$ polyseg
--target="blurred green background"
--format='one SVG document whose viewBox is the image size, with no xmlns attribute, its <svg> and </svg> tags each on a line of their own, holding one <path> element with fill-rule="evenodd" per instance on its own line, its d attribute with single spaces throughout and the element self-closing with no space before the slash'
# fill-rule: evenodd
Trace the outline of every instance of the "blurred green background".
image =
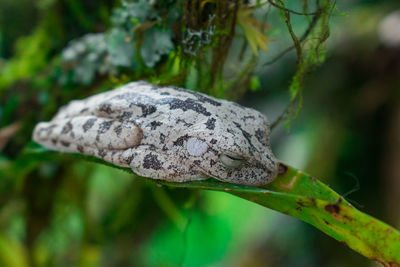
<svg viewBox="0 0 400 267">
<path fill-rule="evenodd" d="M 22 156 L 30 141 L 32 129 L 38 121 L 51 119 L 59 107 L 72 100 L 110 89 L 129 81 L 143 79 L 158 83 L 174 84 L 231 99 L 260 110 L 273 122 L 291 101 L 288 87 L 296 70 L 296 56 L 292 50 L 273 64 L 264 65 L 290 44 L 290 37 L 277 10 L 268 5 L 256 6 L 259 1 L 244 1 L 239 8 L 253 7 L 252 19 L 266 26 L 259 29 L 266 38 L 267 52 L 260 44 L 255 53 L 247 43 L 244 25 L 237 25 L 234 39 L 226 41 L 226 30 L 229 26 L 220 21 L 216 1 L 197 1 L 199 13 L 190 18 L 185 1 L 153 1 L 121 2 L 117 0 L 37 0 L 1 0 L 0 5 L 0 266 L 373 266 L 377 265 L 303 222 L 224 193 L 165 188 L 143 178 L 136 177 L 116 169 L 66 156 L 55 159 Z M 327 40 L 326 61 L 309 73 L 302 89 L 303 105 L 299 115 L 287 131 L 283 122 L 273 129 L 271 143 L 276 156 L 284 162 L 318 177 L 352 202 L 357 208 L 398 228 L 400 224 L 400 57 L 400 12 L 399 1 L 338 1 L 330 19 L 330 35 Z M 221 42 L 230 49 L 220 70 L 221 75 L 214 77 L 211 56 Z M 310 19 L 303 16 L 292 16 L 292 25 L 298 36 L 305 30 Z M 302 3 L 290 3 L 289 8 L 301 11 Z M 196 39 L 189 29 L 202 35 Z M 228 11 L 234 1 L 227 1 Z"/>
</svg>

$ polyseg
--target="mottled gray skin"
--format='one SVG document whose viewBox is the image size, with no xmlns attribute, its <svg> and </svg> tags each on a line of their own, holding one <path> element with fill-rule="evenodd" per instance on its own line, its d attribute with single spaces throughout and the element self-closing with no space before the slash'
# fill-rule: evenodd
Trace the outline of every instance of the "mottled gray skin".
<svg viewBox="0 0 400 267">
<path fill-rule="evenodd" d="M 165 87 L 155 86 L 143 81 L 129 83 L 116 89 L 81 100 L 73 101 L 61 108 L 51 121 L 39 123 L 34 130 L 33 139 L 49 149 L 64 152 L 85 154 L 94 156 L 122 167 L 130 167 L 138 175 L 151 178 L 177 182 L 208 179 L 212 177 L 225 182 L 258 186 L 271 182 L 277 174 L 277 162 L 271 151 L 269 144 L 270 129 L 266 117 L 257 111 L 229 101 L 218 99 L 199 93 L 171 86 Z"/>
</svg>

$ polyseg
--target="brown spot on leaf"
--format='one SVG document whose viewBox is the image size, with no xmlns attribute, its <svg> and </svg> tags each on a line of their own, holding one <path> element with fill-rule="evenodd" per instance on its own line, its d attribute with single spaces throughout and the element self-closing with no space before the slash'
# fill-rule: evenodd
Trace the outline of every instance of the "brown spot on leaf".
<svg viewBox="0 0 400 267">
<path fill-rule="evenodd" d="M 299 206 L 304 207 L 306 206 L 304 204 L 303 201 L 299 200 L 296 202 Z"/>
<path fill-rule="evenodd" d="M 340 213 L 340 209 L 339 205 L 335 203 L 336 204 L 328 204 L 325 206 L 325 210 L 330 213 L 333 214 L 338 214 Z"/>
<path fill-rule="evenodd" d="M 278 170 L 278 175 L 283 175 L 288 171 L 288 167 L 284 164 L 283 163 L 279 163 Z"/>
<path fill-rule="evenodd" d="M 342 221 L 342 217 L 340 215 L 340 206 L 336 203 L 332 204 L 328 204 L 325 206 L 325 210 L 331 214 L 336 220 Z"/>
</svg>

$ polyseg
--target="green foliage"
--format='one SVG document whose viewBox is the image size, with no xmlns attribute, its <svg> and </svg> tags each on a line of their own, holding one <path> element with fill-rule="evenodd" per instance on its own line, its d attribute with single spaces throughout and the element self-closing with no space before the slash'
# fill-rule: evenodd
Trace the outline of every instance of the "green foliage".
<svg viewBox="0 0 400 267">
<path fill-rule="evenodd" d="M 310 20 L 309 25 L 304 34 L 299 38 L 294 32 L 292 25 L 291 18 L 293 11 L 287 9 L 285 3 L 280 0 L 276 2 L 279 3 L 281 11 L 280 14 L 284 21 L 293 42 L 293 47 L 296 51 L 297 59 L 297 68 L 289 87 L 289 91 L 291 98 L 291 102 L 286 110 L 277 121 L 276 123 L 285 120 L 286 129 L 290 129 L 290 125 L 297 117 L 303 105 L 302 96 L 302 91 L 306 75 L 325 60 L 325 42 L 329 36 L 329 20 L 333 12 L 336 8 L 335 1 L 332 5 L 331 0 L 316 1 L 316 10 L 313 16 Z M 301 14 L 306 15 L 308 14 L 308 1 L 305 1 L 303 6 L 305 13 L 293 13 L 297 15 Z M 280 56 L 290 50 L 291 49 L 287 49 Z"/>
<path fill-rule="evenodd" d="M 157 187 L 154 182 L 103 165 L 85 162 L 82 156 L 71 157 L 38 149 L 33 154 L 29 146 L 33 125 L 39 121 L 51 118 L 59 107 L 71 100 L 88 96 L 133 80 L 144 79 L 157 84 L 176 85 L 230 99 L 239 99 L 250 89 L 249 95 L 263 96 L 277 77 L 262 77 L 264 59 L 270 57 L 266 48 L 278 55 L 270 61 L 275 62 L 288 52 L 295 49 L 297 58 L 289 58 L 284 67 L 276 76 L 292 75 L 289 86 L 285 85 L 284 95 L 288 93 L 288 108 L 275 124 L 285 121 L 289 126 L 302 109 L 305 77 L 326 59 L 325 42 L 329 36 L 329 22 L 336 9 L 334 0 L 302 1 L 301 5 L 287 1 L 173 1 L 114 1 L 42 0 L 37 3 L 38 18 L 32 21 L 32 32 L 16 41 L 14 55 L 0 61 L 0 141 L 5 145 L 0 150 L 0 265 L 8 266 L 133 265 L 151 266 L 183 263 L 189 266 L 200 266 L 217 264 L 230 265 L 247 250 L 247 244 L 262 243 L 267 235 L 278 228 L 266 223 L 273 217 L 266 207 L 291 215 L 305 221 L 364 255 L 387 263 L 398 261 L 397 231 L 352 207 L 347 201 L 318 181 L 299 171 L 290 168 L 273 183 L 264 188 L 254 188 L 225 184 L 212 180 L 203 182 L 175 184 L 156 181 L 162 188 Z M 284 38 L 269 35 L 279 32 L 279 25 L 284 27 L 293 44 L 281 51 L 273 51 L 273 45 L 284 46 Z M 4 127 L 15 124 L 19 130 L 7 135 Z M 215 192 L 203 192 L 203 189 L 228 192 L 243 199 Z M 334 155 L 324 155 L 323 159 L 333 166 Z M 304 232 L 298 240 L 308 243 L 309 232 Z M 299 25 L 306 25 L 302 35 L 298 35 Z M 0 40 L 6 31 L 0 24 Z"/>
<path fill-rule="evenodd" d="M 0 92 L 4 90 L 16 81 L 26 79 L 30 77 L 46 66 L 51 43 L 46 31 L 41 25 L 29 36 L 19 39 L 16 45 L 16 56 L 1 67 L 0 86 Z"/>
<path fill-rule="evenodd" d="M 161 60 L 162 56 L 168 54 L 173 48 L 173 44 L 171 38 L 172 37 L 170 32 L 152 28 L 146 32 L 141 48 L 140 53 L 143 60 L 147 68 L 148 67 L 153 67 Z"/>
<path fill-rule="evenodd" d="M 388 225 L 358 210 L 345 199 L 319 180 L 301 171 L 281 163 L 278 177 L 271 183 L 262 187 L 253 187 L 226 183 L 211 179 L 204 181 L 199 181 L 180 183 L 174 183 L 156 179 L 155 183 L 171 187 L 206 190 L 220 191 L 235 195 L 266 207 L 298 218 L 310 224 L 368 258 L 387 264 L 400 264 L 400 232 Z M 184 230 L 183 220 L 170 202 L 164 192 L 154 188 L 158 199 L 179 229 Z M 56 158 L 61 154 L 35 149 L 28 149 L 26 153 L 41 153 L 53 155 L 52 158 Z M 84 156 L 85 159 L 112 166 L 96 158 Z M 130 168 L 112 167 L 122 169 L 134 175 Z M 80 154 L 75 157 L 82 158 Z"/>
<path fill-rule="evenodd" d="M 64 85 L 68 83 L 70 78 L 73 78 L 72 82 L 87 85 L 91 83 L 97 74 L 106 75 L 104 74 L 113 75 L 116 71 L 115 66 L 122 66 L 126 65 L 130 67 L 129 56 L 130 49 L 123 49 L 127 47 L 116 46 L 110 41 L 108 44 L 106 38 L 101 32 L 97 34 L 88 34 L 82 37 L 78 40 L 71 41 L 67 48 L 62 51 L 62 59 L 65 66 L 62 74 L 59 79 L 60 83 Z M 125 36 L 120 37 L 125 41 Z M 121 45 L 120 41 L 117 45 Z M 114 37 L 115 40 L 118 37 Z M 126 62 L 128 59 L 128 65 Z"/>
<path fill-rule="evenodd" d="M 400 232 L 388 225 L 376 219 L 361 212 L 354 207 L 342 197 L 318 180 L 311 176 L 293 168 L 281 165 L 283 172 L 277 177 L 275 181 L 267 185 L 263 188 L 256 188 L 229 184 L 220 182 L 215 180 L 209 181 L 202 181 L 186 183 L 177 183 L 159 182 L 166 185 L 175 187 L 194 188 L 209 190 L 224 191 L 275 210 L 291 215 L 311 224 L 332 237 L 372 260 L 376 260 L 388 266 L 392 264 L 400 264 Z"/>
</svg>

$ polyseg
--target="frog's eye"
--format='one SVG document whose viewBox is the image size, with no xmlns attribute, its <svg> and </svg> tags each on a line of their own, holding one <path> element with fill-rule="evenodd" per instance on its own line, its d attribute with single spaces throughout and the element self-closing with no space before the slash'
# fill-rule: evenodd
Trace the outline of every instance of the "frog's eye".
<svg viewBox="0 0 400 267">
<path fill-rule="evenodd" d="M 241 167 L 245 160 L 244 159 L 244 158 L 236 154 L 230 153 L 223 153 L 222 155 L 221 153 L 220 160 L 221 162 L 225 167 L 230 168 L 236 169 L 240 167 Z"/>
</svg>

